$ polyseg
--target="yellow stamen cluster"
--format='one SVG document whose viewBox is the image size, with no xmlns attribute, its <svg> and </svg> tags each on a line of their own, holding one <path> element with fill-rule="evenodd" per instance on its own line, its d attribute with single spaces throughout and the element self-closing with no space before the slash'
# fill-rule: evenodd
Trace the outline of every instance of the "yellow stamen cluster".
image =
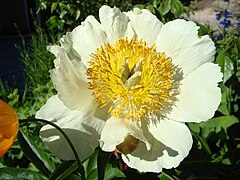
<svg viewBox="0 0 240 180">
<path fill-rule="evenodd" d="M 87 75 L 90 81 L 89 84 L 89 89 L 93 90 L 93 95 L 100 108 L 110 104 L 109 113 L 115 117 L 124 117 L 127 119 L 138 120 L 145 115 L 153 113 L 155 110 L 159 110 L 168 100 L 173 86 L 172 79 L 175 72 L 175 68 L 170 58 L 166 57 L 164 53 L 156 51 L 155 44 L 149 47 L 146 42 L 134 38 L 130 40 L 126 38 L 127 39 L 120 39 L 114 44 L 110 44 L 108 43 L 97 49 L 96 53 L 91 54 L 91 60 L 89 63 L 89 67 L 87 71 Z"/>
</svg>

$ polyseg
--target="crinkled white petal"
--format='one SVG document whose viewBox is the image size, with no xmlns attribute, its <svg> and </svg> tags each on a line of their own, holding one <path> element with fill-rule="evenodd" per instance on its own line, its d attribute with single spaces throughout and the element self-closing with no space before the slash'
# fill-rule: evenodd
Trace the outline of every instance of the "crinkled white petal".
<svg viewBox="0 0 240 180">
<path fill-rule="evenodd" d="M 81 57 L 81 61 L 86 65 L 84 66 L 88 67 L 88 61 L 91 59 L 90 56 L 91 53 L 95 53 L 97 49 L 98 48 L 106 42 L 108 41 L 106 34 L 102 29 L 102 28 L 99 22 L 92 16 L 88 16 L 84 22 L 79 26 L 77 27 L 71 32 L 72 34 L 73 47 L 76 51 Z"/>
<path fill-rule="evenodd" d="M 123 142 L 128 135 L 131 135 L 136 138 L 145 143 L 146 148 L 150 148 L 150 144 L 147 141 L 142 132 L 141 128 L 137 122 L 132 122 L 132 121 L 121 118 L 115 118 L 111 117 L 111 118 L 107 120 L 105 125 L 102 131 L 100 139 L 100 147 L 101 147 L 103 151 L 109 151 L 107 152 L 114 151 L 116 148 L 116 146 Z"/>
<path fill-rule="evenodd" d="M 187 75 L 196 69 L 203 64 L 214 60 L 215 51 L 215 47 L 213 41 L 207 36 L 198 37 L 198 31 L 199 27 L 193 22 L 188 21 L 180 19 L 176 19 L 167 23 L 163 26 L 159 35 L 156 42 L 157 50 L 161 52 L 165 52 L 167 56 L 172 58 L 172 62 L 176 65 L 178 65 L 183 71 L 185 77 Z"/>
<path fill-rule="evenodd" d="M 83 160 L 93 153 L 95 149 L 98 145 L 98 139 L 100 138 L 100 134 L 104 125 L 105 121 L 104 121 L 93 116 L 93 113 L 85 114 L 79 111 L 75 110 L 69 110 L 59 99 L 56 95 L 48 99 L 47 103 L 36 113 L 36 118 L 45 119 L 53 122 L 64 130 L 64 131 L 68 136 L 76 149 L 81 160 Z M 46 125 L 41 128 L 40 135 L 42 137 L 44 142 L 46 142 L 52 152 L 59 157 L 65 160 L 75 159 L 74 155 L 67 142 L 58 130 L 53 127 L 49 125 Z"/>
<path fill-rule="evenodd" d="M 192 137 L 190 132 L 185 124 L 169 120 L 160 120 L 160 122 L 152 123 L 148 125 L 145 124 L 143 128 L 144 135 L 151 144 L 150 150 L 147 150 L 145 146 L 141 143 L 133 153 L 126 155 L 122 155 L 123 160 L 127 165 L 140 171 L 141 172 L 161 172 L 163 168 L 169 169 L 173 167 L 177 167 L 180 163 L 188 154 L 192 146 Z"/>
<path fill-rule="evenodd" d="M 51 53 L 55 55 L 55 57 L 57 57 L 59 53 L 60 48 L 61 47 L 57 45 L 53 45 L 51 46 L 47 46 L 47 50 L 51 52 Z"/>
<path fill-rule="evenodd" d="M 180 92 L 174 105 L 172 111 L 168 117 L 174 120 L 182 122 L 198 122 L 205 121 L 209 119 L 214 116 L 214 114 L 218 107 L 221 101 L 221 91 L 217 84 L 222 80 L 222 74 L 218 65 L 211 63 L 205 63 L 197 69 L 182 80 L 180 87 Z"/>
<path fill-rule="evenodd" d="M 55 87 L 55 88 L 58 92 L 59 97 L 68 108 L 76 110 L 80 110 L 83 112 L 91 110 L 91 108 L 95 108 L 97 106 L 92 97 L 91 92 L 88 88 L 86 73 L 85 75 L 86 69 L 84 65 L 83 65 L 81 61 L 70 60 L 63 49 L 59 47 L 54 48 L 59 50 L 58 51 L 57 56 L 55 60 L 55 69 L 51 70 L 51 78 Z"/>
<path fill-rule="evenodd" d="M 126 13 L 130 20 L 130 25 L 138 38 L 143 40 L 147 42 L 150 46 L 151 45 L 156 42 L 157 36 L 159 35 L 161 28 L 163 25 L 157 18 L 157 17 L 152 14 L 152 13 L 145 9 L 139 10 L 141 9 L 135 8 L 134 9 L 134 10 Z"/>
<path fill-rule="evenodd" d="M 61 46 L 65 51 L 70 60 L 75 60 L 80 61 L 81 59 L 80 53 L 79 55 L 78 53 L 73 47 L 73 39 L 72 34 L 71 32 L 67 32 L 65 36 L 64 34 L 63 36 L 60 40 Z"/>
<path fill-rule="evenodd" d="M 117 8 L 116 7 L 112 8 L 108 7 L 110 6 L 102 6 L 99 11 L 99 18 L 103 29 L 107 35 L 108 39 L 110 43 L 114 43 L 116 41 L 120 38 L 124 38 L 127 34 L 129 26 L 128 25 L 129 20 L 128 17 Z"/>
</svg>

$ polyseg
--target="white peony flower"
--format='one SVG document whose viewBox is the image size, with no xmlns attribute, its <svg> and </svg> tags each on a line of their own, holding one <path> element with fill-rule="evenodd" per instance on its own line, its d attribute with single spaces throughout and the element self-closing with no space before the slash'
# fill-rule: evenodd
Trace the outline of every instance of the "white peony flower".
<svg viewBox="0 0 240 180">
<path fill-rule="evenodd" d="M 110 152 L 116 149 L 122 153 L 122 158 L 127 165 L 142 172 L 161 172 L 163 168 L 177 167 L 182 160 L 188 155 L 192 145 L 192 136 L 184 122 L 198 122 L 205 121 L 212 117 L 217 109 L 221 99 L 221 93 L 218 84 L 222 78 L 222 74 L 218 65 L 212 63 L 215 53 L 215 46 L 211 39 L 207 36 L 198 37 L 198 26 L 192 22 L 179 19 L 163 24 L 152 14 L 146 10 L 135 9 L 128 12 L 122 12 L 117 8 L 111 8 L 107 6 L 102 6 L 99 12 L 100 23 L 92 16 L 88 16 L 84 22 L 62 38 L 60 46 L 56 45 L 47 48 L 56 56 L 55 67 L 51 72 L 51 77 L 58 94 L 52 97 L 48 101 L 37 113 L 36 117 L 53 121 L 65 131 L 73 142 L 82 160 L 86 158 L 93 153 L 95 148 L 100 145 L 102 150 Z M 63 159 L 75 159 L 63 137 L 52 127 L 46 125 L 41 130 L 41 135 L 52 151 Z"/>
</svg>

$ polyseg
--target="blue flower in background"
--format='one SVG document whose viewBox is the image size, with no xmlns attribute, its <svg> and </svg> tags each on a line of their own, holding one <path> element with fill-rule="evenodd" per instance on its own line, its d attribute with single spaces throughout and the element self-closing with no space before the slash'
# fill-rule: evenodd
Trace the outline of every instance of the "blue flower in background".
<svg viewBox="0 0 240 180">
<path fill-rule="evenodd" d="M 229 18 L 233 16 L 234 15 L 230 12 L 225 12 L 224 15 L 225 18 Z"/>
<path fill-rule="evenodd" d="M 226 19 L 222 20 L 224 21 L 220 21 L 220 26 L 223 28 L 227 28 L 231 25 L 231 21 Z"/>
<path fill-rule="evenodd" d="M 221 15 L 222 14 L 218 13 L 214 16 L 216 16 L 216 20 L 220 20 L 221 19 Z"/>
<path fill-rule="evenodd" d="M 214 34 L 214 38 L 217 40 L 219 40 L 223 38 L 223 36 L 220 32 L 219 34 Z"/>
</svg>

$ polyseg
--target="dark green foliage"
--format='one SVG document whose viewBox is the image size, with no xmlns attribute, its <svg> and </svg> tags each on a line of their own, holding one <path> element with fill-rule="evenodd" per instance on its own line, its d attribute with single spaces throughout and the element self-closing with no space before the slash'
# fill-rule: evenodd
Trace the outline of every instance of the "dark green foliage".
<svg viewBox="0 0 240 180">
<path fill-rule="evenodd" d="M 188 7 L 184 6 L 180 0 L 151 0 L 147 2 L 149 3 L 141 4 L 137 4 L 133 7 L 144 8 L 149 10 L 158 17 L 161 21 L 161 22 L 165 23 L 171 20 L 173 20 L 177 18 L 183 18 L 183 14 L 186 13 L 187 15 L 190 11 L 190 9 Z"/>
<path fill-rule="evenodd" d="M 93 1 L 85 0 L 76 0 L 78 1 L 72 0 L 53 1 L 51 0 L 40 0 L 40 4 L 38 10 L 39 11 L 46 11 L 51 14 L 47 19 L 47 23 L 50 28 L 50 29 L 58 31 L 63 33 L 71 30 L 82 22 L 88 15 L 92 15 L 96 17 L 98 17 L 98 13 L 99 9 L 103 4 L 108 5 L 112 7 L 116 6 L 125 11 L 130 9 L 133 5 L 133 1 L 131 0 L 126 1 L 124 0 L 91 0 Z"/>
</svg>

